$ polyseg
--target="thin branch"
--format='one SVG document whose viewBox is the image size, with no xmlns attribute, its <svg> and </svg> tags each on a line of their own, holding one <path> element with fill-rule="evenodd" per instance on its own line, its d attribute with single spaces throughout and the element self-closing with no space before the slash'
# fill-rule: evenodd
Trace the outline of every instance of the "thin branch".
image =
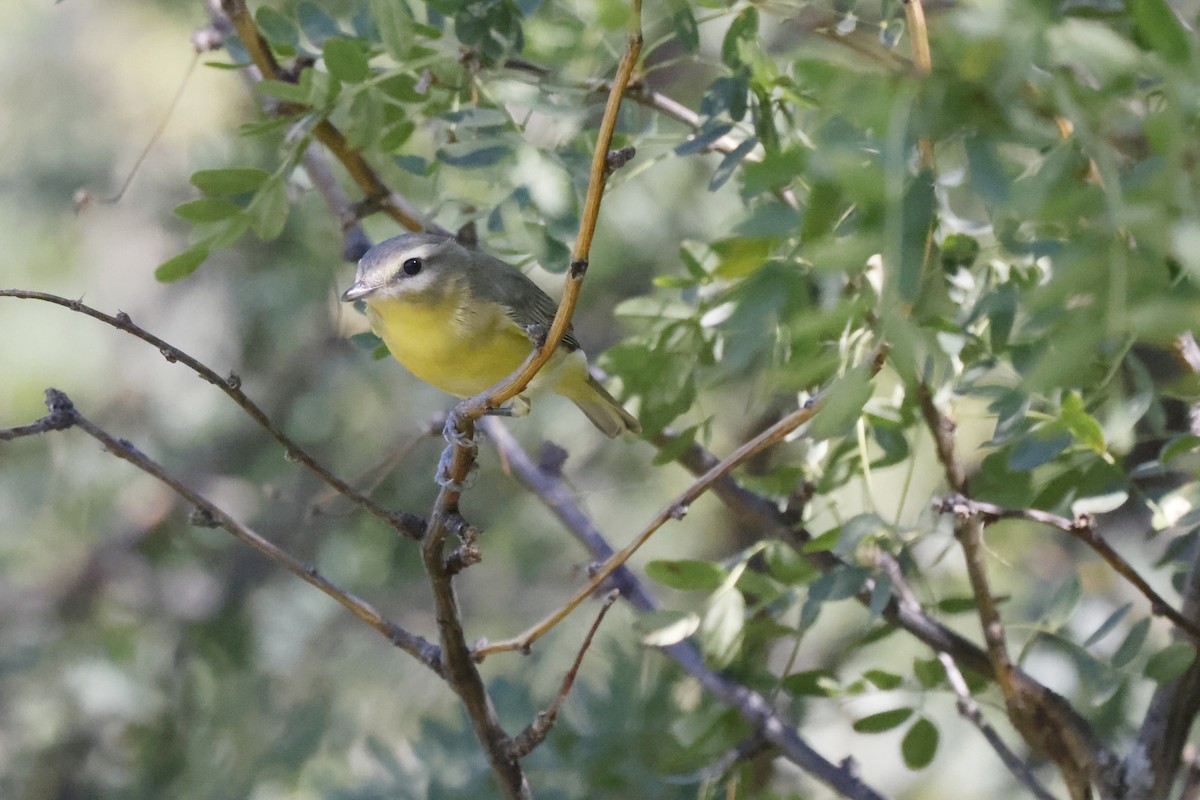
<svg viewBox="0 0 1200 800">
<path fill-rule="evenodd" d="M 963 674 L 953 656 L 945 650 L 940 650 L 935 654 L 945 669 L 947 680 L 956 696 L 956 706 L 961 716 L 977 728 L 1011 774 L 1041 800 L 1056 800 L 1040 783 L 1027 764 L 1020 759 L 1006 744 L 995 729 L 987 720 L 972 696 Z M 885 559 L 877 558 L 877 563 L 886 573 L 901 605 L 920 611 L 920 604 L 898 563 L 892 558 Z"/>
<path fill-rule="evenodd" d="M 569 326 L 588 266 L 591 245 L 597 224 L 605 187 L 615 165 L 610 159 L 610 150 L 623 97 L 639 59 L 643 42 L 641 28 L 641 0 L 632 0 L 632 20 L 626 48 L 611 84 L 594 147 L 587 190 L 565 287 L 555 315 L 545 337 L 516 372 L 485 392 L 460 404 L 459 413 L 477 418 L 487 411 L 501 406 L 525 390 L 529 383 L 556 351 Z"/>
<path fill-rule="evenodd" d="M 43 425 L 44 430 L 64 430 L 70 427 L 78 428 L 100 442 L 107 451 L 155 478 L 194 506 L 192 521 L 195 525 L 222 528 L 272 561 L 321 591 L 346 608 L 359 619 L 383 635 L 396 646 L 439 675 L 443 674 L 439 650 L 435 645 L 389 621 L 367 602 L 325 578 L 313 565 L 304 563 L 238 521 L 207 499 L 176 478 L 126 440 L 114 437 L 79 412 L 67 395 L 57 389 L 46 389 L 46 403 L 50 413 L 35 425 Z"/>
<path fill-rule="evenodd" d="M 1091 782 L 1101 783 L 1105 792 L 1121 780 L 1115 758 L 1097 739 L 1091 726 L 1071 715 L 1056 720 L 1047 716 L 1045 702 L 1048 690 L 1038 684 L 1021 681 L 1008 653 L 1005 633 L 995 597 L 990 588 L 986 565 L 986 549 L 983 542 L 984 522 L 978 514 L 956 515 L 955 536 L 960 545 L 979 615 L 987 652 L 995 679 L 1005 698 L 1009 718 L 1026 741 L 1038 751 L 1046 754 L 1059 766 L 1074 800 L 1091 798 Z M 953 420 L 938 409 L 927 386 L 922 382 L 916 388 L 916 397 L 924 420 L 933 437 L 937 454 L 951 489 L 964 497 L 970 496 L 965 468 L 958 456 L 954 437 L 956 426 Z"/>
<path fill-rule="evenodd" d="M 527 755 L 543 742 L 555 723 L 559 711 L 575 682 L 584 657 L 591 644 L 600 625 L 620 594 L 619 590 L 613 590 L 606 596 L 596 617 L 587 633 L 571 667 L 565 675 L 556 698 L 546 710 L 538 713 L 535 719 L 513 740 L 513 752 L 520 758 Z"/>
<path fill-rule="evenodd" d="M 844 797 L 868 799 L 881 797 L 856 775 L 849 761 L 838 765 L 827 760 L 806 743 L 794 726 L 777 713 L 765 697 L 710 669 L 692 642 L 685 641 L 658 648 L 699 683 L 714 697 L 739 713 L 757 734 L 778 749 L 779 754 Z M 612 548 L 575 502 L 561 476 L 542 470 L 520 447 L 500 421 L 486 417 L 482 422 L 490 440 L 508 462 L 517 481 L 535 494 L 564 524 L 596 560 L 608 560 L 613 554 Z M 613 573 L 610 579 L 625 600 L 641 611 L 655 611 L 659 606 L 646 587 L 623 565 Z"/>
<path fill-rule="evenodd" d="M 627 48 L 619 64 L 599 130 L 594 150 L 588 188 L 566 286 L 553 321 L 543 341 L 533 348 L 523 365 L 495 387 L 459 403 L 447 421 L 446 432 L 449 444 L 439 465 L 439 491 L 422 546 L 423 561 L 430 580 L 447 681 L 460 698 L 497 779 L 508 798 L 530 797 L 529 785 L 521 769 L 514 742 L 500 726 L 462 630 L 461 618 L 452 584 L 454 574 L 444 557 L 445 541 L 457 518 L 460 495 L 475 463 L 477 449 L 474 440 L 475 421 L 487 411 L 498 407 L 519 394 L 555 351 L 569 325 L 584 276 L 605 185 L 611 167 L 609 152 L 623 95 L 641 51 L 641 0 L 631 0 L 632 13 Z"/>
<path fill-rule="evenodd" d="M 264 411 L 241 390 L 241 378 L 232 373 L 225 379 L 206 365 L 177 347 L 150 333 L 133 322 L 128 314 L 121 312 L 112 316 L 77 301 L 46 293 L 15 289 L 0 289 L 0 296 L 48 302 L 91 317 L 133 336 L 155 347 L 169 363 L 182 363 L 204 380 L 221 390 L 272 436 L 285 450 L 289 459 L 305 465 L 327 484 L 352 502 L 371 513 L 408 538 L 420 539 L 426 525 L 418 516 L 405 512 L 391 511 L 362 494 L 334 475 L 272 422 Z"/>
<path fill-rule="evenodd" d="M 1087 513 L 1072 519 L 1038 509 L 1008 509 L 992 504 L 968 499 L 960 495 L 951 495 L 934 503 L 934 509 L 942 513 L 967 514 L 977 514 L 987 522 L 1008 519 L 1020 519 L 1046 525 L 1064 531 L 1088 546 L 1145 597 L 1150 601 L 1152 613 L 1167 618 L 1196 640 L 1200 641 L 1200 625 L 1175 609 L 1169 602 L 1156 592 L 1140 574 L 1103 538 L 1096 531 L 1094 517 Z"/>
<path fill-rule="evenodd" d="M 514 651 L 527 651 L 533 643 L 560 622 L 589 597 L 655 533 L 671 520 L 680 520 L 685 516 L 691 505 L 717 482 L 747 460 L 781 441 L 798 427 L 811 419 L 823 407 L 819 398 L 814 400 L 788 415 L 743 445 L 697 480 L 660 511 L 631 542 L 609 558 L 594 571 L 589 581 L 581 587 L 557 610 L 516 637 L 475 648 L 475 657 L 480 660 L 496 653 Z"/>
<path fill-rule="evenodd" d="M 1089 754 L 1094 760 L 1095 770 L 1104 786 L 1118 786 L 1121 779 L 1120 762 L 1097 737 L 1090 724 L 1075 711 L 1065 699 L 1046 688 L 1020 669 L 1014 666 L 1012 677 L 1033 713 L 1050 725 L 1070 732 L 1066 739 L 1077 752 Z M 823 573 L 844 567 L 845 562 L 829 551 L 806 552 L 803 546 L 813 539 L 811 534 L 788 520 L 773 501 L 744 487 L 729 475 L 714 484 L 712 491 L 734 513 L 742 525 L 761 531 L 764 537 L 777 539 L 795 547 L 808 562 Z M 974 643 L 926 614 L 917 604 L 904 603 L 895 596 L 883 607 L 882 617 L 905 630 L 936 652 L 948 652 L 960 664 L 992 680 L 996 680 L 993 665 L 987 654 Z M 702 475 L 718 463 L 718 459 L 698 444 L 693 442 L 677 457 L 677 461 L 694 475 Z M 871 604 L 874 581 L 868 580 L 856 598 L 864 605 Z M 892 564 L 887 570 L 899 572 L 899 566 L 890 554 L 879 552 L 876 559 Z M 652 442 L 660 448 L 674 442 L 674 438 L 661 433 Z"/>
</svg>

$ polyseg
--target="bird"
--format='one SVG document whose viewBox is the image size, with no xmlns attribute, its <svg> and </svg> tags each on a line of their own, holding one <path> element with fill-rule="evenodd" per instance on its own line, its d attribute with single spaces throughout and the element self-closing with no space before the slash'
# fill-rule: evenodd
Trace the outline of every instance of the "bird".
<svg viewBox="0 0 1200 800">
<path fill-rule="evenodd" d="M 415 376 L 434 387 L 461 398 L 481 393 L 515 371 L 534 349 L 531 332 L 549 330 L 558 305 L 528 277 L 512 265 L 483 252 L 465 247 L 453 237 L 428 233 L 407 233 L 383 241 L 369 249 L 359 260 L 353 284 L 340 296 L 343 302 L 363 301 L 370 325 L 396 360 Z M 612 439 L 627 431 L 639 434 L 641 425 L 589 372 L 587 358 L 569 326 L 552 356 L 525 389 L 530 395 L 548 390 L 570 399 L 600 431 Z M 512 408 L 514 415 L 529 411 L 527 398 Z"/>
</svg>

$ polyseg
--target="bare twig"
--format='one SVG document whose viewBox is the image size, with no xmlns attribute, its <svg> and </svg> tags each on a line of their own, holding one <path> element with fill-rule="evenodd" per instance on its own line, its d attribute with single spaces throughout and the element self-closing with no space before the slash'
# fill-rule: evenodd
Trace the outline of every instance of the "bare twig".
<svg viewBox="0 0 1200 800">
<path fill-rule="evenodd" d="M 692 504 L 717 482 L 747 460 L 782 440 L 798 427 L 811 419 L 821 409 L 821 400 L 814 399 L 744 444 L 702 476 L 661 510 L 628 545 L 618 551 L 595 570 L 591 578 L 557 610 L 516 637 L 476 648 L 474 657 L 481 659 L 499 652 L 525 651 L 537 640 L 567 616 L 594 592 L 646 542 L 649 538 L 669 521 L 682 519 Z"/>
<path fill-rule="evenodd" d="M 130 463 L 158 480 L 194 506 L 193 524 L 222 528 L 269 559 L 321 591 L 349 610 L 359 619 L 383 635 L 391 642 L 437 674 L 442 675 L 442 665 L 438 648 L 426 640 L 385 619 L 375 608 L 360 598 L 330 581 L 318 572 L 314 566 L 302 562 L 229 515 L 220 508 L 170 474 L 166 470 L 127 441 L 113 436 L 81 414 L 65 394 L 55 389 L 46 389 L 46 403 L 50 413 L 35 425 L 40 425 L 47 431 L 76 427 L 100 442 L 109 453 Z"/>
<path fill-rule="evenodd" d="M 46 293 L 15 289 L 0 289 L 0 297 L 37 300 L 54 304 L 91 317 L 129 334 L 155 347 L 169 363 L 182 363 L 204 380 L 221 390 L 272 436 L 285 450 L 289 459 L 303 464 L 331 487 L 352 502 L 371 513 L 407 537 L 419 540 L 425 527 L 425 522 L 413 514 L 388 510 L 332 474 L 329 470 L 295 442 L 270 420 L 266 413 L 241 390 L 241 379 L 233 372 L 225 379 L 209 367 L 177 347 L 150 333 L 133 322 L 127 313 L 121 312 L 112 316 L 77 301 Z"/>
<path fill-rule="evenodd" d="M 802 739 L 794 726 L 777 713 L 765 697 L 710 669 L 692 643 L 685 641 L 659 648 L 719 701 L 736 710 L 758 735 L 777 749 L 780 755 L 823 782 L 840 795 L 849 798 L 879 798 L 878 794 L 862 782 L 847 761 L 839 765 L 826 760 Z M 547 505 L 596 560 L 608 560 L 613 554 L 612 548 L 575 502 L 561 476 L 543 470 L 523 451 L 500 421 L 493 418 L 484 418 L 483 423 L 489 437 L 511 466 L 514 477 Z M 623 565 L 609 578 L 629 603 L 641 611 L 651 611 L 660 607 L 645 586 Z"/>
<path fill-rule="evenodd" d="M 555 724 L 558 712 L 574 684 L 584 657 L 601 623 L 621 593 L 617 590 L 613 590 L 606 596 L 594 621 L 589 629 L 572 665 L 564 677 L 557 696 L 547 709 L 538 713 L 535 719 L 513 740 L 513 749 L 518 757 L 523 757 L 529 753 L 543 741 Z"/>
<path fill-rule="evenodd" d="M 1178 611 L 1150 586 L 1148 582 L 1103 538 L 1096 532 L 1094 516 L 1085 513 L 1072 519 L 1038 509 L 1008 509 L 992 504 L 968 499 L 960 495 L 952 495 L 935 502 L 934 508 L 942 513 L 967 514 L 977 514 L 987 521 L 1010 519 L 1021 519 L 1046 525 L 1064 531 L 1088 546 L 1144 596 L 1150 601 L 1152 613 L 1169 619 L 1194 639 L 1200 640 L 1200 625 Z"/>
</svg>

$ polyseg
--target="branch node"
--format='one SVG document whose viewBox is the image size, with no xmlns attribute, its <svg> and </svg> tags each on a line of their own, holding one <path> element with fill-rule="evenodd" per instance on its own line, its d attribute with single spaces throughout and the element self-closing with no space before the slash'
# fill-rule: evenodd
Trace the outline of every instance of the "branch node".
<svg viewBox="0 0 1200 800">
<path fill-rule="evenodd" d="M 130 315 L 124 311 L 118 310 L 115 316 L 115 318 L 120 325 L 129 325 L 132 321 Z"/>
<path fill-rule="evenodd" d="M 66 394 L 59 390 L 52 388 L 46 388 L 45 393 L 46 398 L 45 403 L 50 412 L 45 419 L 45 427 L 49 430 L 64 430 L 73 426 L 77 417 L 77 412 L 72 402 Z"/>
<path fill-rule="evenodd" d="M 668 513 L 671 519 L 678 521 L 684 519 L 688 512 L 689 508 L 685 503 L 675 503 L 670 508 Z"/>
<path fill-rule="evenodd" d="M 226 384 L 230 389 L 235 391 L 240 390 L 242 383 L 240 376 L 231 371 L 225 381 Z"/>
<path fill-rule="evenodd" d="M 160 347 L 160 352 L 169 363 L 176 363 L 179 357 L 178 352 L 174 348 L 168 347 Z"/>
<path fill-rule="evenodd" d="M 608 151 L 605 164 L 606 168 L 606 172 L 610 174 L 621 168 L 631 161 L 636 155 L 636 149 L 632 146 L 627 146 L 619 149 Z"/>
<path fill-rule="evenodd" d="M 585 275 L 589 265 L 589 260 L 585 258 L 581 258 L 573 261 L 570 265 L 570 277 L 575 280 L 579 280 Z"/>
<path fill-rule="evenodd" d="M 524 327 L 525 334 L 537 349 L 540 350 L 545 346 L 549 330 L 547 326 L 539 323 L 532 323 Z"/>
<path fill-rule="evenodd" d="M 190 511 L 188 517 L 188 524 L 194 527 L 213 529 L 221 527 L 221 523 L 217 520 L 210 509 L 199 506 L 195 506 Z"/>
</svg>

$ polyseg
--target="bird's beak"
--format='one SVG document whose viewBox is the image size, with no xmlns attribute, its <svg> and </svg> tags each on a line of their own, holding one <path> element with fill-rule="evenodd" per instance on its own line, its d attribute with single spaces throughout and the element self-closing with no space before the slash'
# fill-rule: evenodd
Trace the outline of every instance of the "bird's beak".
<svg viewBox="0 0 1200 800">
<path fill-rule="evenodd" d="M 341 301 L 346 302 L 352 302 L 363 298 L 369 295 L 375 291 L 377 287 L 368 286 L 356 280 L 341 296 Z"/>
</svg>

